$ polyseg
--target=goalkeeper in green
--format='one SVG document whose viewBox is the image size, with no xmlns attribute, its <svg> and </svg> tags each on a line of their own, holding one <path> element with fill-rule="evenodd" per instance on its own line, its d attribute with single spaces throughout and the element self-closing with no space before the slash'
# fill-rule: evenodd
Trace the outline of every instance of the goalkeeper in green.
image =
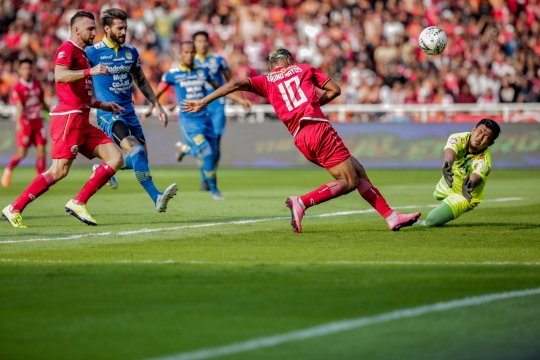
<svg viewBox="0 0 540 360">
<path fill-rule="evenodd" d="M 500 127 L 496 122 L 490 119 L 483 119 L 469 132 L 451 134 L 444 149 L 443 176 L 437 185 L 433 195 L 437 200 L 441 201 L 440 205 L 430 212 L 425 220 L 419 220 L 417 224 L 433 227 L 441 226 L 450 221 L 475 208 L 484 198 L 484 188 L 489 174 L 492 168 L 492 160 L 489 148 L 500 134 Z"/>
</svg>

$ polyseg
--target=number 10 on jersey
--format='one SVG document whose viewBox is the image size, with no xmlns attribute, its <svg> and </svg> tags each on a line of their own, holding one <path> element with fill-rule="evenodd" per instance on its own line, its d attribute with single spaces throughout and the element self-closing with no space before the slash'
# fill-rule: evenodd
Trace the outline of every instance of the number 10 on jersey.
<svg viewBox="0 0 540 360">
<path fill-rule="evenodd" d="M 304 103 L 308 101 L 306 96 L 300 87 L 300 80 L 298 76 L 296 76 L 279 84 L 278 88 L 284 101 L 286 105 L 288 110 L 291 111 L 299 106 Z"/>
</svg>

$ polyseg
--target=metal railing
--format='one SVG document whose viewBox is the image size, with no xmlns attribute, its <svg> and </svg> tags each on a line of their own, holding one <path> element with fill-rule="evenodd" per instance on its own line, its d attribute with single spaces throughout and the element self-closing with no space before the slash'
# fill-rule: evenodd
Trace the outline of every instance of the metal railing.
<svg viewBox="0 0 540 360">
<path fill-rule="evenodd" d="M 349 122 L 417 122 L 423 123 L 434 122 L 444 122 L 467 121 L 468 117 L 474 119 L 478 116 L 494 116 L 500 121 L 508 123 L 525 122 L 540 122 L 540 103 L 512 103 L 510 104 L 403 104 L 399 105 L 385 104 L 363 104 L 327 105 L 323 107 L 323 111 L 331 120 L 342 123 Z M 226 115 L 232 117 L 241 122 L 252 122 L 261 123 L 270 118 L 277 119 L 274 109 L 271 105 L 254 105 L 250 114 L 246 113 L 240 105 L 226 105 Z M 15 107 L 11 105 L 0 105 L 0 116 L 12 119 L 15 114 Z M 136 106 L 138 116 L 147 111 L 147 106 Z M 169 113 L 171 114 L 178 113 L 178 110 Z"/>
</svg>

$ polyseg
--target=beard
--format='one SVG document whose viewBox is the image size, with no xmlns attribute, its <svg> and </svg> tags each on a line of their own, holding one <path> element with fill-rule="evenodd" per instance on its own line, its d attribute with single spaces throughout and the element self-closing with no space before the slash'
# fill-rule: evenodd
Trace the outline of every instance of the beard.
<svg viewBox="0 0 540 360">
<path fill-rule="evenodd" d="M 106 36 L 115 43 L 120 45 L 125 43 L 126 36 L 125 35 L 121 36 L 118 36 L 111 32 L 111 34 Z"/>
<path fill-rule="evenodd" d="M 88 46 L 92 46 L 93 44 L 94 39 L 93 37 L 89 37 L 85 39 L 84 40 L 81 36 L 81 39 L 87 47 Z"/>
</svg>

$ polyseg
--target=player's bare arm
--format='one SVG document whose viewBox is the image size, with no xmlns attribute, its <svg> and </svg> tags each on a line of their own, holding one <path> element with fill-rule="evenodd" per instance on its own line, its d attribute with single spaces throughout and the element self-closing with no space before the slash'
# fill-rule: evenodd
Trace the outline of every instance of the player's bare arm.
<svg viewBox="0 0 540 360">
<path fill-rule="evenodd" d="M 341 94 L 341 89 L 338 84 L 331 80 L 329 80 L 324 84 L 323 89 L 326 92 L 320 97 L 319 102 L 320 106 L 323 106 L 327 104 L 337 97 Z"/>
<path fill-rule="evenodd" d="M 68 67 L 61 65 L 55 65 L 54 71 L 55 81 L 58 83 L 71 83 L 83 79 L 89 75 L 92 76 L 97 76 L 103 74 L 108 76 L 108 68 L 102 64 L 99 64 L 88 70 L 90 72 L 87 74 L 88 69 L 84 70 L 69 70 Z"/>
<path fill-rule="evenodd" d="M 162 122 L 164 127 L 166 127 L 168 123 L 168 117 L 166 113 L 159 102 L 157 97 L 142 70 L 138 70 L 133 72 L 132 73 L 133 78 L 138 87 L 146 98 L 150 103 L 154 107 L 156 107 L 156 112 L 158 119 Z"/>
<path fill-rule="evenodd" d="M 45 112 L 50 112 L 50 108 L 48 104 L 43 100 L 42 99 L 41 106 L 42 110 L 47 111 Z"/>
<path fill-rule="evenodd" d="M 158 88 L 157 92 L 155 92 L 156 100 L 160 100 L 158 99 L 165 93 L 168 88 L 168 86 L 163 86 L 165 85 L 161 84 L 160 85 Z M 144 113 L 141 119 L 141 121 L 145 122 L 146 117 L 150 116 L 154 107 L 153 103 L 150 102 L 150 103 L 146 112 L 147 113 Z"/>
<path fill-rule="evenodd" d="M 251 110 L 251 105 L 252 105 L 250 101 L 243 98 L 240 94 L 231 93 L 226 96 L 229 99 L 234 101 L 238 103 L 243 107 L 245 111 L 250 112 Z M 210 83 L 216 90 L 220 88 L 220 87 L 219 83 L 215 82 L 210 82 Z"/>
<path fill-rule="evenodd" d="M 251 82 L 247 79 L 230 82 L 222 86 L 217 88 L 216 91 L 211 94 L 200 100 L 194 101 L 183 101 L 180 107 L 181 111 L 186 112 L 192 113 L 196 113 L 202 110 L 202 109 L 213 101 L 217 99 L 238 91 L 248 91 L 251 87 Z M 242 100 L 247 101 L 243 97 Z"/>
</svg>

